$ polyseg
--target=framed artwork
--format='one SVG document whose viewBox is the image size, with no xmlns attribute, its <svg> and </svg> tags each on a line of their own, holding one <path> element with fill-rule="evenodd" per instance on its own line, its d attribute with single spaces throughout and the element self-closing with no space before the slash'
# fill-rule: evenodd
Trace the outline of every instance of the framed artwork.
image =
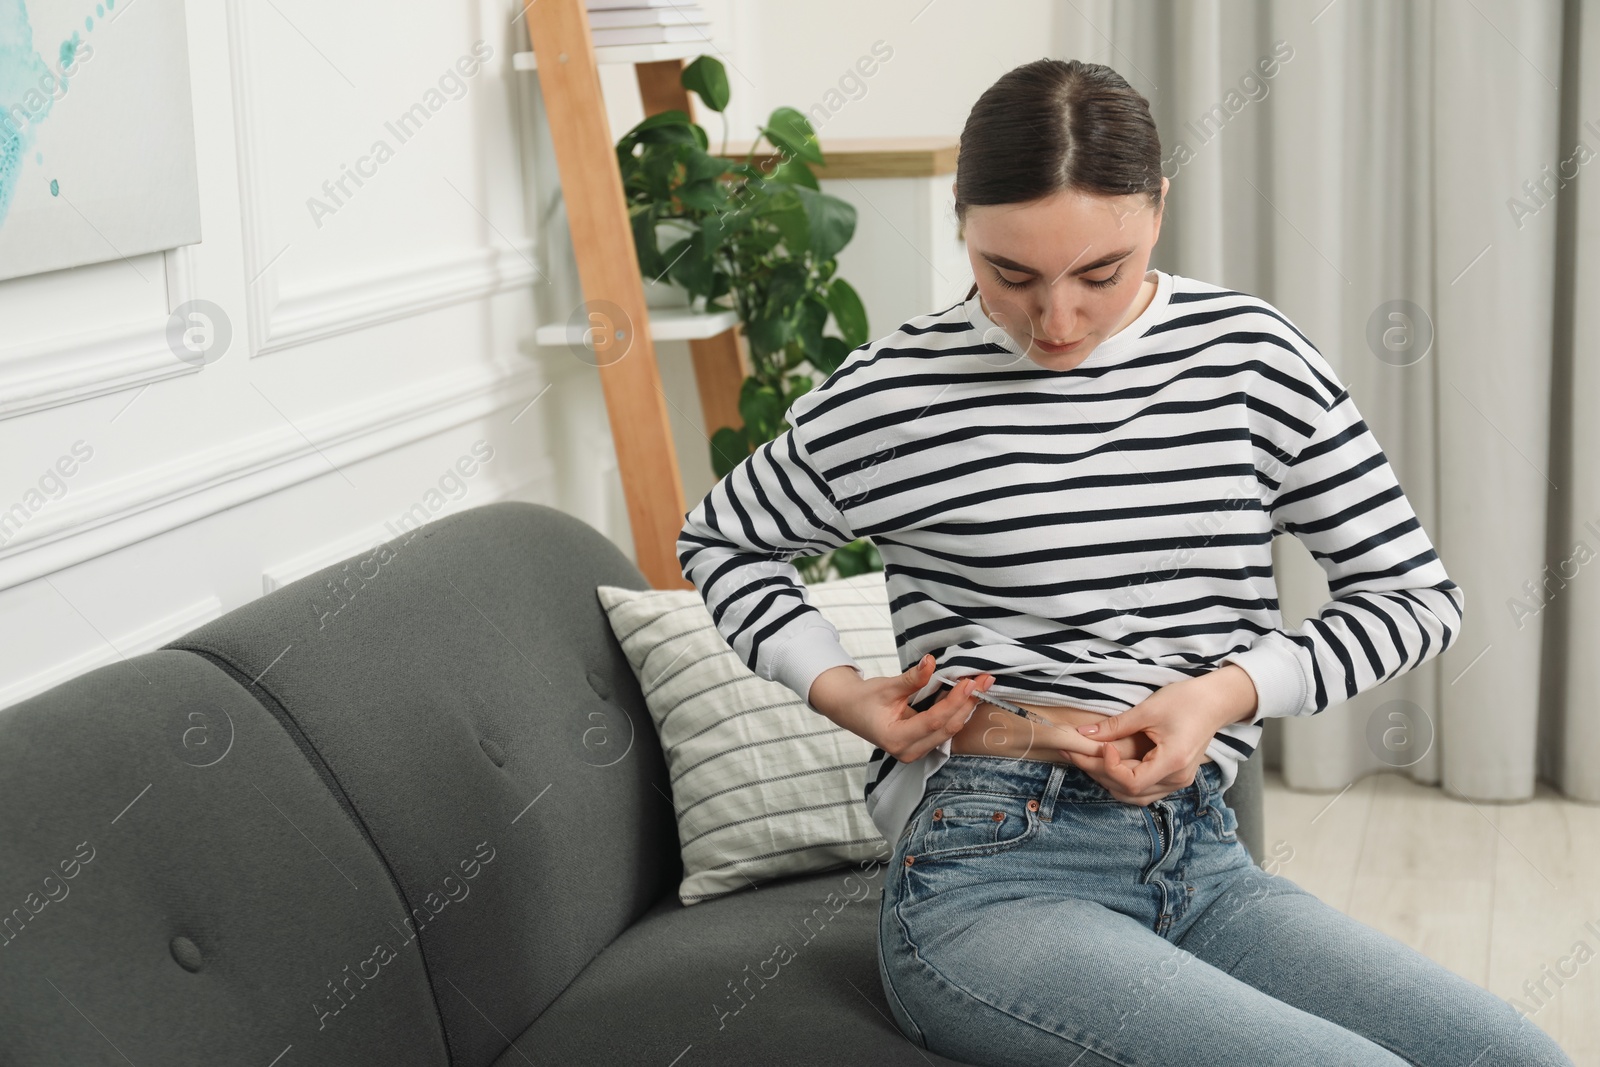
<svg viewBox="0 0 1600 1067">
<path fill-rule="evenodd" d="M 0 280 L 198 243 L 201 238 L 193 115 L 183 0 L 0 0 Z"/>
</svg>

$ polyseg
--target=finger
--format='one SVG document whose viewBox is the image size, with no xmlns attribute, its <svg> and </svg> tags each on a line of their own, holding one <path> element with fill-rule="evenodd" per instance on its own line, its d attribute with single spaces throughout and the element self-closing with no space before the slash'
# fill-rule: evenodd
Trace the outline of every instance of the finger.
<svg viewBox="0 0 1600 1067">
<path fill-rule="evenodd" d="M 1179 789 L 1186 787 L 1190 783 L 1174 782 L 1168 779 L 1136 786 L 1131 784 L 1128 779 L 1143 762 L 1121 758 L 1121 752 L 1110 745 L 1120 764 L 1119 777 L 1106 773 L 1106 759 L 1074 753 L 1064 753 L 1070 762 L 1089 773 L 1117 799 L 1121 802 L 1146 806 L 1169 795 Z"/>
<path fill-rule="evenodd" d="M 963 727 L 978 703 L 970 695 L 977 679 L 963 678 L 953 685 L 950 692 L 931 708 L 913 717 L 908 724 L 915 731 L 922 731 L 924 736 L 914 739 L 897 758 L 907 762 L 919 759 L 951 737 Z"/>
<path fill-rule="evenodd" d="M 1137 797 L 1142 804 L 1151 803 L 1168 795 L 1178 787 L 1168 784 L 1165 779 L 1173 776 L 1173 758 L 1162 751 L 1159 745 L 1139 761 L 1123 759 L 1113 746 L 1107 746 L 1110 752 L 1106 774 L 1131 796 Z"/>
<path fill-rule="evenodd" d="M 1125 761 L 1114 744 L 1104 743 L 1100 753 L 1103 763 L 1103 773 L 1127 794 L 1134 795 L 1140 793 L 1143 782 L 1134 776 L 1133 771 L 1138 761 Z"/>
<path fill-rule="evenodd" d="M 943 744 L 957 733 L 966 723 L 958 713 L 945 725 L 931 725 L 930 731 L 921 738 L 911 742 L 906 751 L 900 758 L 909 761 L 918 760 Z"/>
<path fill-rule="evenodd" d="M 930 727 L 945 736 L 952 736 L 965 725 L 977 708 L 978 702 L 975 696 L 979 678 L 962 678 L 952 685 L 950 691 L 931 711 L 935 717 L 930 720 Z"/>
<path fill-rule="evenodd" d="M 1146 717 L 1134 709 L 1125 712 L 1108 715 L 1098 721 L 1080 725 L 1077 729 L 1080 734 L 1098 741 L 1113 740 L 1123 738 L 1147 726 Z"/>
<path fill-rule="evenodd" d="M 1053 731 L 1049 731 L 1051 743 L 1063 750 L 1087 756 L 1099 756 L 1101 743 L 1098 738 L 1085 737 L 1074 728 L 1063 726 Z"/>
<path fill-rule="evenodd" d="M 933 655 L 929 653 L 900 675 L 901 687 L 909 694 L 915 692 L 926 684 L 927 678 L 933 668 Z"/>
<path fill-rule="evenodd" d="M 1104 761 L 1097 757 L 1085 756 L 1075 753 L 1068 753 L 1067 758 L 1076 766 L 1083 770 L 1119 802 L 1143 806 L 1149 802 L 1125 792 L 1107 777 L 1103 773 Z"/>
<path fill-rule="evenodd" d="M 1114 757 L 1131 778 L 1139 783 L 1140 791 L 1148 791 L 1153 788 L 1160 787 L 1167 778 L 1182 774 L 1185 768 L 1185 762 L 1173 746 L 1158 744 L 1138 760 L 1122 759 L 1118 751 Z"/>
</svg>

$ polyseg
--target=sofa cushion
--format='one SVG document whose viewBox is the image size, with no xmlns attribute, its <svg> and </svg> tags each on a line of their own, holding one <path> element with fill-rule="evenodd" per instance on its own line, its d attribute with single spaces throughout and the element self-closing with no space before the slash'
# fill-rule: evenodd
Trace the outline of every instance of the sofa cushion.
<svg viewBox="0 0 1600 1067">
<path fill-rule="evenodd" d="M 406 913 L 392 878 L 354 820 L 279 723 L 218 668 L 189 653 L 163 651 L 98 669 L 0 713 L 0 986 L 0 1063 L 92 1065 L 234 1063 L 267 1064 L 289 1049 L 284 1064 L 447 1063 L 439 1015 L 415 940 L 402 933 Z"/>
<path fill-rule="evenodd" d="M 810 1064 L 923 1067 L 956 1063 L 913 1045 L 892 1023 L 877 972 L 875 941 L 884 866 L 878 863 L 778 880 L 687 908 L 669 897 L 607 948 L 497 1062 L 495 1067 L 611 1067 L 618 1064 L 653 1064 L 659 1067 L 748 1067 L 753 1064 Z"/>
<path fill-rule="evenodd" d="M 680 872 L 665 767 L 639 688 L 594 596 L 599 583 L 645 588 L 648 582 L 610 541 L 582 521 L 546 506 L 503 502 L 451 515 L 231 612 L 174 643 L 213 659 L 285 719 L 326 766 L 393 869 L 420 936 L 455 1067 L 488 1065 L 603 947 L 676 884 Z M 491 851 L 494 857 L 469 884 L 461 876 L 460 865 Z"/>
<path fill-rule="evenodd" d="M 818 714 L 788 687 L 753 674 L 718 631 L 700 594 L 694 590 L 634 590 L 602 585 L 596 591 L 642 688 L 667 760 L 684 870 L 678 899 L 688 906 L 770 879 L 851 864 L 875 855 L 886 845 L 867 812 L 863 798 L 870 743 Z M 808 599 L 837 630 L 844 647 L 869 678 L 898 672 L 896 645 L 882 571 L 805 587 Z"/>
</svg>

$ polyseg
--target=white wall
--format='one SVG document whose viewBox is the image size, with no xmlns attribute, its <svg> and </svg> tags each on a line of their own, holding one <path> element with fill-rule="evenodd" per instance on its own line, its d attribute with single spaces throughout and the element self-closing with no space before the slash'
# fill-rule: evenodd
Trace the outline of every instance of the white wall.
<svg viewBox="0 0 1600 1067">
<path fill-rule="evenodd" d="M 514 0 L 408 6 L 404 18 L 372 19 L 367 8 L 302 0 L 187 4 L 204 242 L 184 249 L 0 283 L 0 510 L 21 503 L 26 514 L 0 543 L 0 705 L 99 664 L 147 649 L 262 594 L 263 587 L 357 552 L 414 504 L 439 504 L 435 515 L 508 497 L 547 503 L 584 518 L 632 553 L 597 375 L 568 352 L 532 344 L 537 324 L 566 316 L 581 302 L 534 75 L 513 73 L 509 55 L 528 46 Z M 957 133 L 974 97 L 1006 68 L 1043 54 L 1060 27 L 1044 2 L 1009 5 L 1003 22 L 979 2 L 778 5 L 751 0 L 708 1 L 733 81 L 732 136 L 749 136 L 774 105 L 812 106 L 880 39 L 895 52 L 820 132 L 848 136 Z M 668 343 L 658 353 L 691 504 L 712 481 L 686 346 Z M 164 340 L 169 311 L 195 297 L 223 308 L 234 336 L 222 359 L 198 368 L 176 359 Z M 403 145 L 387 128 L 481 40 L 493 57 Z M 863 210 L 855 273 L 899 270 L 909 253 L 886 234 L 895 212 Z M 642 116 L 630 67 L 603 71 L 614 138 Z M 323 190 L 384 138 L 394 153 L 336 203 Z M 457 485 L 447 472 L 480 441 L 494 452 Z M 115 23 L 101 23 L 95 47 L 111 46 Z M 952 300 L 966 291 L 966 276 L 950 279 Z M 312 213 L 312 196 L 334 210 Z"/>
</svg>

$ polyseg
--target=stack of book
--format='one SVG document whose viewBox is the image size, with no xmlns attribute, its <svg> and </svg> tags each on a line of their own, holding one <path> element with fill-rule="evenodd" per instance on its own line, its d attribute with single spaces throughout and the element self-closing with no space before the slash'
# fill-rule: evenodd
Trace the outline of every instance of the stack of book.
<svg viewBox="0 0 1600 1067">
<path fill-rule="evenodd" d="M 608 46 L 690 42 L 706 40 L 711 36 L 709 19 L 698 3 L 686 3 L 679 0 L 586 0 L 594 46 L 599 47 Z"/>
</svg>

